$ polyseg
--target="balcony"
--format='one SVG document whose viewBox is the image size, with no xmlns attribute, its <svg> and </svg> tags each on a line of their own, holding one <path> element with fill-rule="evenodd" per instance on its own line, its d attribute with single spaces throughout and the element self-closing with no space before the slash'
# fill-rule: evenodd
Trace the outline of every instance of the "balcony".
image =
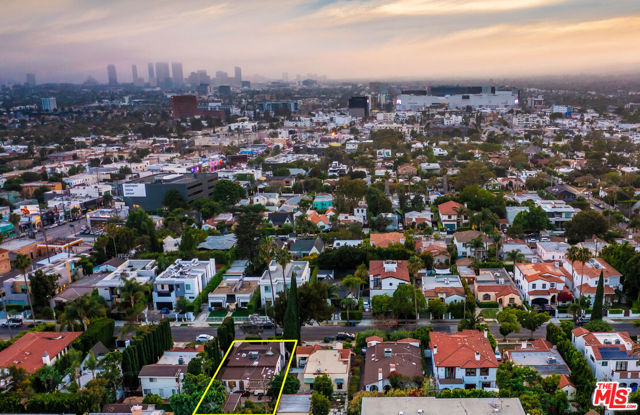
<svg viewBox="0 0 640 415">
<path fill-rule="evenodd" d="M 464 383 L 463 379 L 459 378 L 438 378 L 438 383 L 442 385 L 461 385 Z"/>
</svg>

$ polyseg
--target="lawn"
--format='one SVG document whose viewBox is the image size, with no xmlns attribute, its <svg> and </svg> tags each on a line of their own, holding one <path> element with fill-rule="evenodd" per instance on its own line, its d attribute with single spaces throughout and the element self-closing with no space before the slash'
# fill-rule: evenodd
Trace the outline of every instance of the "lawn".
<svg viewBox="0 0 640 415">
<path fill-rule="evenodd" d="M 251 313 L 247 310 L 237 310 L 233 312 L 233 317 L 248 317 Z"/>
<path fill-rule="evenodd" d="M 481 311 L 481 315 L 485 318 L 491 319 L 495 319 L 497 314 L 499 311 L 499 309 L 495 308 L 491 308 L 489 309 L 482 309 Z"/>
<path fill-rule="evenodd" d="M 225 310 L 214 310 L 209 313 L 209 318 L 225 318 L 228 312 Z"/>
</svg>

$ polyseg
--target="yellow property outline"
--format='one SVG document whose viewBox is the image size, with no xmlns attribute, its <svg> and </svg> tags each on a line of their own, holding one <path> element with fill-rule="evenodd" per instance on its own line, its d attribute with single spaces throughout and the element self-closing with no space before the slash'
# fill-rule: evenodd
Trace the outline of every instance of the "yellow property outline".
<svg viewBox="0 0 640 415">
<path fill-rule="evenodd" d="M 269 414 L 256 414 L 259 415 L 275 415 L 278 409 L 279 402 L 281 398 L 285 384 L 295 352 L 297 346 L 298 340 L 286 340 L 233 340 L 232 343 L 226 352 L 221 362 L 199 401 L 192 415 L 228 415 L 226 414 L 198 414 L 198 410 L 204 398 L 208 392 L 212 384 L 226 360 L 230 352 L 236 343 L 261 343 L 276 342 L 293 343 L 293 349 L 288 363 L 286 369 L 285 375 L 282 382 L 281 388 L 276 401 L 273 412 Z"/>
</svg>

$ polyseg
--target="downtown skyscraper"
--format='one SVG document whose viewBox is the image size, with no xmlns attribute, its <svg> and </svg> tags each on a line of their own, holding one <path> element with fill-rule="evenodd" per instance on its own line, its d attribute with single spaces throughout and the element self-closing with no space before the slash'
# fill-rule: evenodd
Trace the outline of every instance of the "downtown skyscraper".
<svg viewBox="0 0 640 415">
<path fill-rule="evenodd" d="M 116 68 L 114 64 L 109 64 L 107 67 L 108 85 L 110 86 L 114 86 L 118 85 L 117 78 Z"/>
<path fill-rule="evenodd" d="M 178 62 L 173 62 L 172 65 L 172 74 L 173 86 L 182 86 L 184 83 L 184 79 L 183 72 L 182 63 Z"/>
</svg>

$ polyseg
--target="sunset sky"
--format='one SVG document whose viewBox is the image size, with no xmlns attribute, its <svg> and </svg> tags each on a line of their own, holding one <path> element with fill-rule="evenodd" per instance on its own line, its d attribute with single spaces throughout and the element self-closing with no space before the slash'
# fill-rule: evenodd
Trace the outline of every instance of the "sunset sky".
<svg viewBox="0 0 640 415">
<path fill-rule="evenodd" d="M 116 63 L 120 82 L 131 82 L 131 64 L 137 64 L 139 74 L 147 77 L 146 62 L 183 62 L 185 76 L 197 69 L 205 69 L 212 75 L 217 69 L 233 73 L 233 65 L 241 66 L 245 77 L 257 74 L 278 79 L 284 71 L 293 79 L 296 74 L 317 73 L 336 79 L 403 77 L 423 78 L 469 76 L 477 77 L 620 72 L 640 72 L 640 0 L 391 0 L 367 1 L 237 0 L 233 1 L 175 0 L 2 0 L 0 7 L 0 81 L 24 82 L 25 72 L 35 72 L 39 82 L 56 81 L 82 82 L 89 74 L 102 83 L 106 80 L 106 64 Z"/>
</svg>

